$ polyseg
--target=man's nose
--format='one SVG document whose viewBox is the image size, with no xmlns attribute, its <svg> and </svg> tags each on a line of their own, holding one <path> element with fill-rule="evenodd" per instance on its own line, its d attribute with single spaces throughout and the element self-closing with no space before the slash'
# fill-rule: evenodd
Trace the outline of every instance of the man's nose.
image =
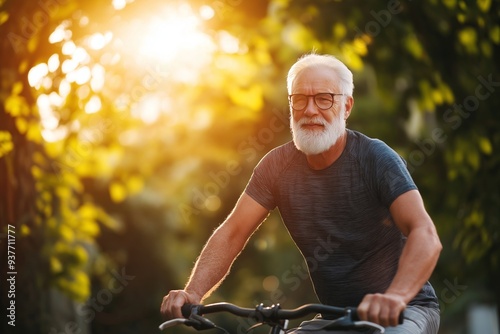
<svg viewBox="0 0 500 334">
<path fill-rule="evenodd" d="M 319 112 L 319 111 L 314 100 L 314 96 L 309 96 L 307 102 L 306 107 L 304 111 L 304 115 L 309 116 L 313 116 L 318 114 Z"/>
</svg>

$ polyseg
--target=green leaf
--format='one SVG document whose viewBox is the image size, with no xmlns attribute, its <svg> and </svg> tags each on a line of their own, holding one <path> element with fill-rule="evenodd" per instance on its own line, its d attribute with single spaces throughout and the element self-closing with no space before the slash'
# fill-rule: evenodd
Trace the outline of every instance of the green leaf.
<svg viewBox="0 0 500 334">
<path fill-rule="evenodd" d="M 487 12 L 490 10 L 492 0 L 477 0 L 477 3 L 480 10 L 486 13 Z"/>
<path fill-rule="evenodd" d="M 493 152 L 493 148 L 491 143 L 489 139 L 485 137 L 481 137 L 480 139 L 479 137 L 479 145 L 480 149 L 484 154 L 489 155 Z"/>
</svg>

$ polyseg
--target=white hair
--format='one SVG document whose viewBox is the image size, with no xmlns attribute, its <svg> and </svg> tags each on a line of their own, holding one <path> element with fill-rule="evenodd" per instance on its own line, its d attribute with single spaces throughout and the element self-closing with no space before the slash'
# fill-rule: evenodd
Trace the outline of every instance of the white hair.
<svg viewBox="0 0 500 334">
<path fill-rule="evenodd" d="M 292 94 L 292 86 L 295 78 L 303 69 L 322 65 L 334 70 L 337 75 L 338 84 L 341 94 L 348 96 L 352 96 L 354 88 L 352 72 L 347 67 L 347 66 L 335 57 L 331 55 L 322 55 L 311 53 L 312 54 L 307 54 L 298 59 L 296 63 L 289 70 L 287 78 L 287 86 L 288 94 Z"/>
</svg>

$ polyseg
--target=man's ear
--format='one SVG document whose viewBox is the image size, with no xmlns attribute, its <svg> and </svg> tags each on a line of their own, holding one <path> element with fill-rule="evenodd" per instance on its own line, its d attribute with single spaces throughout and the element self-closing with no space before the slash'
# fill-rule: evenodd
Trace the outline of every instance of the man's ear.
<svg viewBox="0 0 500 334">
<path fill-rule="evenodd" d="M 350 116 L 351 112 L 352 109 L 354 104 L 354 100 L 352 96 L 347 96 L 345 99 L 345 121 Z"/>
</svg>

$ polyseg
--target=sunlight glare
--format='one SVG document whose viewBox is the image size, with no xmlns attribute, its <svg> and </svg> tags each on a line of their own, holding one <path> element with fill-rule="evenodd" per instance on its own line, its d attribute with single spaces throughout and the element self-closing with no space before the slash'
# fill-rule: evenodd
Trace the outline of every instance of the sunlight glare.
<svg viewBox="0 0 500 334">
<path fill-rule="evenodd" d="M 109 31 L 104 34 L 98 33 L 96 33 L 90 36 L 87 41 L 87 44 L 91 50 L 100 50 L 106 46 L 112 39 L 113 38 L 113 34 Z"/>
<path fill-rule="evenodd" d="M 69 25 L 69 21 L 65 20 L 67 21 L 63 21 L 60 25 L 56 27 L 49 37 L 49 43 L 54 44 L 62 41 L 71 37 L 71 33 L 67 28 Z"/>
<path fill-rule="evenodd" d="M 52 104 L 61 104 L 60 97 L 56 96 L 58 94 L 54 93 L 50 95 L 42 94 L 37 98 L 37 105 L 41 123 L 42 129 L 41 133 L 43 138 L 48 142 L 54 142 L 62 139 L 66 137 L 67 133 L 67 128 L 59 126 L 59 116 L 53 111 Z"/>
<path fill-rule="evenodd" d="M 95 92 L 97 92 L 101 91 L 104 86 L 105 78 L 105 71 L 104 67 L 99 64 L 95 64 L 97 65 L 94 65 L 91 72 L 92 74 L 92 78 L 90 82 L 91 89 Z"/>
<path fill-rule="evenodd" d="M 78 66 L 78 62 L 73 59 L 66 59 L 62 64 L 62 65 L 61 69 L 64 74 L 69 74 L 75 70 Z M 69 82 L 75 82 L 73 81 L 75 80 L 71 81 Z"/>
<path fill-rule="evenodd" d="M 195 129 L 202 129 L 206 128 L 210 126 L 212 122 L 212 114 L 210 110 L 206 109 L 202 109 L 197 112 L 192 120 L 192 127 Z"/>
<path fill-rule="evenodd" d="M 63 97 L 66 97 L 71 91 L 71 86 L 69 82 L 65 79 L 62 79 L 59 85 L 59 95 Z"/>
<path fill-rule="evenodd" d="M 122 10 L 127 4 L 127 0 L 113 0 L 112 2 L 112 6 L 117 10 Z"/>
<path fill-rule="evenodd" d="M 28 74 L 28 82 L 30 86 L 38 89 L 42 83 L 44 77 L 48 74 L 49 70 L 47 64 L 43 63 L 41 63 L 31 68 Z"/>
<path fill-rule="evenodd" d="M 52 130 L 48 129 L 42 129 L 41 134 L 43 138 L 45 141 L 50 143 L 55 142 L 62 140 L 67 137 L 69 132 L 67 127 L 65 126 L 60 126 Z"/>
<path fill-rule="evenodd" d="M 145 97 L 138 103 L 132 108 L 132 115 L 141 119 L 144 123 L 148 124 L 152 124 L 157 120 L 160 115 L 160 112 L 162 101 L 161 97 L 151 94 Z"/>
<path fill-rule="evenodd" d="M 200 47 L 208 42 L 206 36 L 197 31 L 199 22 L 194 15 L 183 14 L 179 16 L 172 15 L 164 20 L 157 19 L 150 23 L 150 33 L 145 36 L 143 43 L 143 47 L 140 52 L 144 55 L 154 57 L 167 62 L 175 60 L 176 57 L 189 56 L 189 53 L 194 52 Z"/>
<path fill-rule="evenodd" d="M 200 7 L 199 12 L 201 17 L 205 20 L 209 20 L 215 16 L 215 12 L 213 8 L 207 5 L 204 5 Z"/>
<path fill-rule="evenodd" d="M 76 46 L 74 42 L 72 41 L 68 41 L 64 43 L 62 49 L 62 53 L 65 55 L 71 55 L 75 52 L 76 48 Z"/>
<path fill-rule="evenodd" d="M 84 85 L 77 88 L 76 93 L 78 97 L 80 100 L 84 100 L 90 95 L 91 91 L 88 85 Z"/>
<path fill-rule="evenodd" d="M 88 53 L 85 49 L 81 47 L 77 47 L 72 54 L 72 58 L 80 64 L 87 63 L 88 63 L 90 59 L 90 55 Z"/>
<path fill-rule="evenodd" d="M 54 72 L 58 69 L 60 64 L 59 55 L 56 53 L 49 58 L 49 59 L 47 63 L 48 65 L 48 69 L 50 72 Z"/>
<path fill-rule="evenodd" d="M 49 99 L 50 105 L 58 107 L 61 107 L 64 103 L 64 99 L 60 95 L 53 91 L 49 95 Z"/>
<path fill-rule="evenodd" d="M 92 96 L 85 106 L 85 112 L 88 114 L 92 114 L 98 112 L 101 108 L 102 107 L 101 100 L 98 96 L 94 95 L 95 96 Z"/>
<path fill-rule="evenodd" d="M 239 40 L 235 37 L 229 33 L 225 31 L 222 31 L 218 34 L 220 49 L 226 53 L 233 54 L 238 52 L 240 48 L 239 45 Z"/>
<path fill-rule="evenodd" d="M 78 85 L 82 85 L 88 82 L 91 78 L 91 72 L 88 66 L 84 66 L 79 68 L 75 71 L 75 81 Z"/>
<path fill-rule="evenodd" d="M 182 82 L 190 82 L 196 80 L 200 71 L 211 60 L 216 48 L 216 44 L 211 36 L 203 31 L 201 14 L 194 12 L 190 5 L 185 3 L 175 6 L 171 5 L 166 7 L 164 11 L 153 17 L 145 24 L 138 23 L 140 28 L 134 30 L 134 36 L 124 36 L 124 46 L 135 41 L 139 45 L 137 49 L 138 63 L 143 64 L 145 59 L 160 65 L 164 68 L 169 77 Z"/>
<path fill-rule="evenodd" d="M 65 28 L 60 25 L 53 31 L 49 37 L 49 43 L 54 44 L 63 40 L 65 36 Z"/>
</svg>

